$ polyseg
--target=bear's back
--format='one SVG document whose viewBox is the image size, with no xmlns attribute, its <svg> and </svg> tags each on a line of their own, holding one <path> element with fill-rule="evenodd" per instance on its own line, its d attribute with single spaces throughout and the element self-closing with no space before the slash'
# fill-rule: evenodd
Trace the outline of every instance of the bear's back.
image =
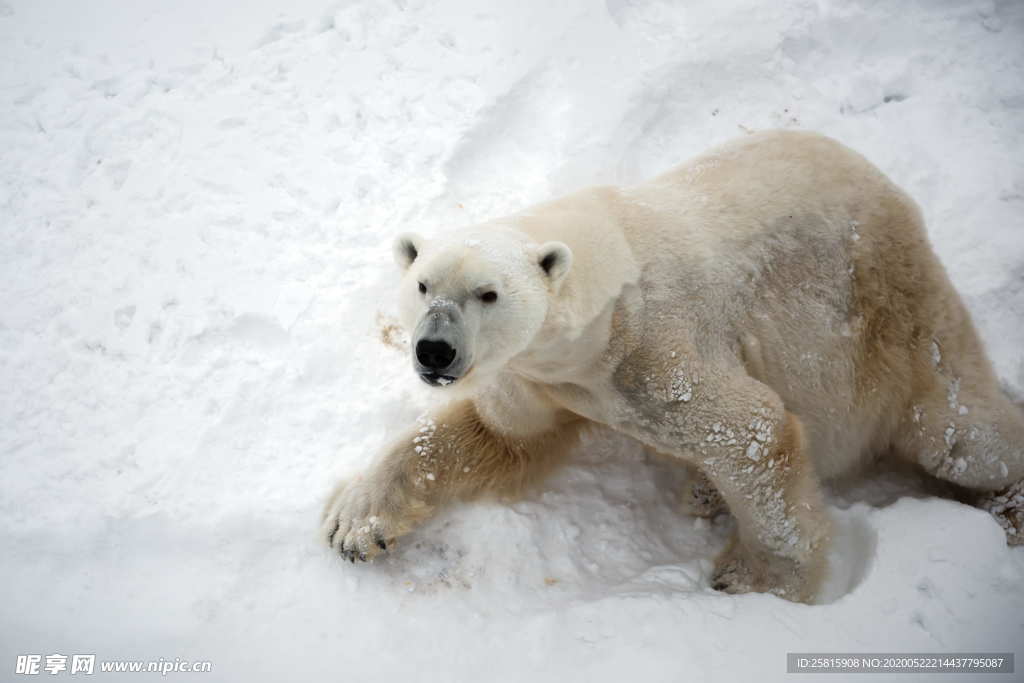
<svg viewBox="0 0 1024 683">
<path fill-rule="evenodd" d="M 821 472 L 839 471 L 871 445 L 851 437 L 884 434 L 884 423 L 915 381 L 913 352 L 932 332 L 933 321 L 960 314 L 962 307 L 928 243 L 915 203 L 863 157 L 830 139 L 816 134 L 778 131 L 753 135 L 714 149 L 648 182 L 621 191 L 622 228 L 636 260 L 642 264 L 647 319 L 674 319 L 702 355 L 745 363 L 747 371 L 779 393 L 790 410 L 803 416 L 816 451 L 834 453 Z"/>
</svg>

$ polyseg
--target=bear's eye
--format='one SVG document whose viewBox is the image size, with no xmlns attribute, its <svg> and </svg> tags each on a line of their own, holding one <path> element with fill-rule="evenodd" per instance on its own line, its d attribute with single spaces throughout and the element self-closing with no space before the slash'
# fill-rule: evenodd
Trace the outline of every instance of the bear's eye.
<svg viewBox="0 0 1024 683">
<path fill-rule="evenodd" d="M 480 295 L 480 299 L 485 303 L 493 303 L 497 300 L 498 296 L 496 292 L 492 291 L 488 291 Z"/>
<path fill-rule="evenodd" d="M 423 282 L 419 282 L 418 285 L 419 292 L 422 294 L 425 294 L 427 290 L 426 286 Z"/>
</svg>

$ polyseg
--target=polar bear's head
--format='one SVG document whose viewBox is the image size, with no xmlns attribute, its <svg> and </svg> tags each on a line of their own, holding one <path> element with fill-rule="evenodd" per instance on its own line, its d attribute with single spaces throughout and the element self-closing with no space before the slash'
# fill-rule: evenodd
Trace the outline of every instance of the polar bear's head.
<svg viewBox="0 0 1024 683">
<path fill-rule="evenodd" d="M 403 272 L 399 306 L 402 323 L 410 333 L 413 366 L 418 375 L 431 386 L 446 386 L 465 380 L 465 384 L 476 384 L 500 371 L 513 357 L 527 349 L 545 321 L 551 296 L 557 292 L 571 266 L 573 254 L 565 244 L 555 241 L 536 246 L 524 235 L 510 229 L 493 228 L 474 232 L 467 232 L 437 240 L 425 240 L 414 234 L 403 234 L 394 243 L 394 255 Z"/>
</svg>

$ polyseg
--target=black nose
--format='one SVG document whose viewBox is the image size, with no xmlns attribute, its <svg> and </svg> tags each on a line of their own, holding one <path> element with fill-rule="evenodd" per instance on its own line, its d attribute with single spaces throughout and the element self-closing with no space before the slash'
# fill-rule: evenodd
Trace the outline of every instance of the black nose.
<svg viewBox="0 0 1024 683">
<path fill-rule="evenodd" d="M 456 350 L 445 341 L 420 340 L 416 346 L 416 355 L 417 359 L 422 366 L 435 370 L 441 370 L 450 366 L 456 356 Z"/>
</svg>

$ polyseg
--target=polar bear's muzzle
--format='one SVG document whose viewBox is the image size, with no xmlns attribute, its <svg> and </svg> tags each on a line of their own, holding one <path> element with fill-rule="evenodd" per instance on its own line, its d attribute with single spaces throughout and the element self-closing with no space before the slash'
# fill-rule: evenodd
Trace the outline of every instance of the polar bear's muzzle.
<svg viewBox="0 0 1024 683">
<path fill-rule="evenodd" d="M 413 335 L 413 360 L 414 368 L 422 380 L 432 386 L 448 386 L 464 376 L 469 367 L 462 313 L 454 302 L 446 300 L 437 300 L 432 303 L 416 328 Z"/>
</svg>

